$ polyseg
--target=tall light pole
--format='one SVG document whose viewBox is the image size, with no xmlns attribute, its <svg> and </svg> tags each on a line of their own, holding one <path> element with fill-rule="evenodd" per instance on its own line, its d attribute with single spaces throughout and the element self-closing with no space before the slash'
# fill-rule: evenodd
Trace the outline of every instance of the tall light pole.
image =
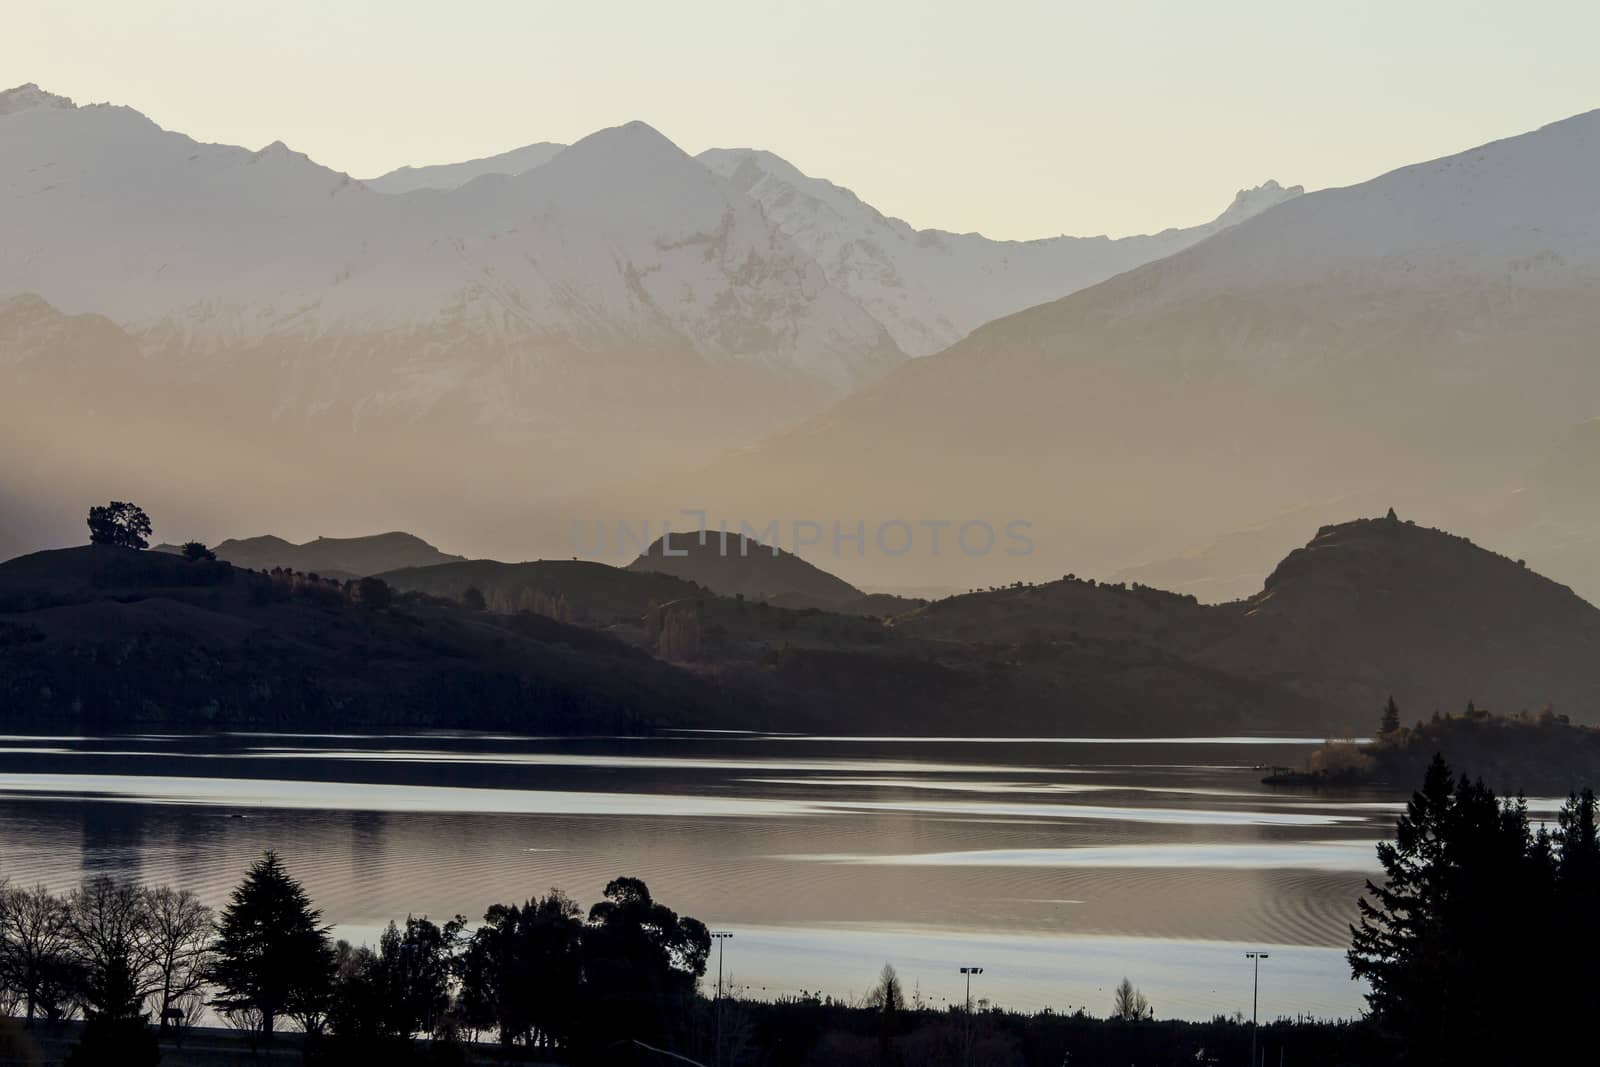
<svg viewBox="0 0 1600 1067">
<path fill-rule="evenodd" d="M 715 1007 L 715 1051 L 714 1062 L 720 1067 L 722 1048 L 722 1017 L 721 1010 L 723 983 L 723 943 L 734 936 L 732 932 L 722 931 L 714 931 L 709 935 L 717 942 L 718 954 L 718 968 Z"/>
<path fill-rule="evenodd" d="M 964 1046 L 964 1063 L 970 1065 L 972 1040 L 971 995 L 971 980 L 973 975 L 980 975 L 984 972 L 981 966 L 962 966 L 959 970 L 965 978 L 966 989 L 965 998 L 965 1026 L 966 1030 Z"/>
<path fill-rule="evenodd" d="M 1252 1037 L 1250 1067 L 1258 1067 L 1256 1058 L 1257 1042 L 1259 983 L 1259 966 L 1261 960 L 1270 958 L 1268 953 L 1260 952 L 1246 952 L 1245 957 L 1254 961 L 1253 997 L 1252 1002 Z"/>
</svg>

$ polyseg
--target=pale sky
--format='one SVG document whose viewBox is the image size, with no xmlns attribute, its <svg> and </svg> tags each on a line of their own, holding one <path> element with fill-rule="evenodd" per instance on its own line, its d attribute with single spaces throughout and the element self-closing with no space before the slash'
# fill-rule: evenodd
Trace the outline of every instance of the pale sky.
<svg viewBox="0 0 1600 1067">
<path fill-rule="evenodd" d="M 968 0 L 627 0 L 551 3 L 542 0 L 187 2 L 82 0 L 14 5 L 0 35 L 0 87 L 31 81 L 81 102 L 110 101 L 134 106 L 168 129 L 256 149 L 277 139 L 325 164 L 365 178 L 397 166 L 473 159 L 539 140 L 570 141 L 603 127 L 643 118 L 691 153 L 712 146 L 762 146 L 915 224 L 1005 237 L 1144 232 L 1200 222 L 1221 212 L 1237 189 L 1272 178 L 1313 188 L 1345 184 L 1600 106 L 1600 4 L 1590 0 L 1391 0 L 1387 2 Z"/>
</svg>

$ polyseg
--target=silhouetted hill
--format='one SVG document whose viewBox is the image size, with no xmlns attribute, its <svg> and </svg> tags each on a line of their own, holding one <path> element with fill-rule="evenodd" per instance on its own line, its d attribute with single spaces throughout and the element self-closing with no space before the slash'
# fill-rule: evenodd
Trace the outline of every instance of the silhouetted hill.
<svg viewBox="0 0 1600 1067">
<path fill-rule="evenodd" d="M 682 500 L 717 500 L 711 523 L 786 514 L 848 516 L 874 526 L 902 516 L 977 515 L 994 524 L 1026 517 L 1037 549 L 1027 562 L 1031 578 L 1071 570 L 1111 573 L 1188 553 L 1233 531 L 1314 502 L 1362 494 L 1420 492 L 1429 511 L 1550 568 L 1567 531 L 1541 529 L 1513 510 L 1504 524 L 1478 521 L 1473 506 L 1514 486 L 1560 434 L 1594 415 L 1600 375 L 1591 340 L 1600 330 L 1600 250 L 1592 222 L 1600 208 L 1600 110 L 1343 188 L 1307 192 L 1184 250 L 1065 297 L 986 323 L 938 354 L 911 361 L 805 424 L 680 479 L 655 480 L 660 496 L 636 501 L 637 512 L 654 515 Z M 1013 559 L 914 552 L 895 562 L 897 583 L 989 584 L 1015 576 Z M 849 581 L 869 581 L 868 563 L 849 558 L 837 568 Z M 1250 561 L 1250 570 L 1265 572 L 1283 546 L 1272 543 Z"/>
<path fill-rule="evenodd" d="M 190 563 L 169 554 L 98 547 L 36 553 L 0 565 L 0 718 L 9 728 L 70 725 L 109 730 L 155 725 L 196 728 L 270 725 L 285 728 L 338 725 L 347 728 L 434 727 L 552 731 L 635 730 L 658 725 L 721 721 L 718 692 L 706 682 L 606 636 L 537 616 L 497 616 L 418 596 L 399 598 L 391 608 L 360 602 L 355 586 L 240 570 L 226 563 Z"/>
<path fill-rule="evenodd" d="M 1267 685 L 1288 700 L 1322 709 L 1321 715 L 1361 730 L 1390 693 L 1418 712 L 1461 709 L 1469 700 L 1510 711 L 1553 704 L 1576 719 L 1600 722 L 1600 611 L 1563 586 L 1457 536 L 1388 518 L 1325 526 L 1309 544 L 1291 553 L 1268 578 L 1262 591 L 1247 600 L 1216 605 L 1142 586 L 1069 579 L 947 598 L 894 620 L 896 632 L 934 640 L 1039 647 L 1088 643 L 1143 649 L 1227 677 Z"/>
<path fill-rule="evenodd" d="M 787 608 L 771 601 L 722 596 L 688 578 L 576 561 L 467 561 L 389 572 L 382 579 L 399 592 L 392 610 L 360 604 L 358 585 L 185 562 L 176 556 L 89 548 L 37 554 L 0 566 L 0 706 L 22 723 L 84 721 L 108 727 L 153 721 L 448 725 L 540 729 L 634 729 L 660 724 L 867 733 L 1096 735 L 1284 731 L 1342 736 L 1371 732 L 1377 709 L 1391 692 L 1416 716 L 1477 703 L 1510 711 L 1553 704 L 1576 720 L 1600 718 L 1600 612 L 1554 582 L 1453 535 L 1386 518 L 1329 526 L 1283 561 L 1255 598 L 1217 606 L 1152 588 L 1076 578 L 969 593 L 892 614 Z M 462 604 L 472 587 L 484 594 L 485 611 Z"/>
<path fill-rule="evenodd" d="M 381 574 L 382 579 L 397 589 L 460 600 L 470 587 L 482 592 L 490 609 L 511 613 L 534 609 L 535 600 L 542 597 L 542 603 L 565 600 L 571 621 L 603 626 L 622 621 L 636 626 L 649 606 L 705 594 L 695 583 L 666 575 L 630 571 L 595 562 L 556 560 L 510 563 L 487 560 L 472 560 L 431 566 L 407 568 Z"/>
<path fill-rule="evenodd" d="M 212 549 L 219 559 L 251 570 L 291 569 L 299 572 L 340 579 L 369 576 L 409 567 L 422 567 L 459 561 L 465 558 L 444 553 L 422 539 L 403 531 L 348 539 L 323 537 L 298 545 L 272 535 L 222 541 Z M 155 545 L 155 551 L 180 552 L 179 545 Z"/>
<path fill-rule="evenodd" d="M 1470 700 L 1508 712 L 1551 704 L 1580 720 L 1600 721 L 1600 611 L 1565 587 L 1461 537 L 1390 518 L 1325 526 L 1309 544 L 1287 556 L 1253 598 L 1215 609 L 1230 618 L 1229 635 L 1204 650 L 1201 660 L 1220 669 L 1270 681 L 1333 705 L 1376 708 L 1391 692 L 1403 707 L 1422 713 L 1457 710 Z"/>
<path fill-rule="evenodd" d="M 783 597 L 788 606 L 836 609 L 865 597 L 861 590 L 789 552 L 730 534 L 725 544 L 719 534 L 707 534 L 703 542 L 697 534 L 680 534 L 672 538 L 669 556 L 664 550 L 662 538 L 655 541 L 644 553 L 627 566 L 630 571 L 667 574 L 695 582 L 723 596 L 742 596 L 751 600 L 776 601 Z"/>
</svg>

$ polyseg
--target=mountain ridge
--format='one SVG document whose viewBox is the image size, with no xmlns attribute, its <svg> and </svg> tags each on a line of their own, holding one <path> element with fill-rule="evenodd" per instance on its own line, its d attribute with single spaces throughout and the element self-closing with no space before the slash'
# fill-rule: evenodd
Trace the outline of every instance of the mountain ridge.
<svg viewBox="0 0 1600 1067">
<path fill-rule="evenodd" d="M 1184 250 L 1061 298 L 985 324 L 952 347 L 909 363 L 810 421 L 670 487 L 672 499 L 716 500 L 712 522 L 795 512 L 882 521 L 906 515 L 1031 520 L 1040 549 L 1027 564 L 1037 576 L 1074 568 L 1113 572 L 1176 556 L 1228 532 L 1323 500 L 1387 498 L 1412 501 L 1480 540 L 1509 545 L 1534 562 L 1560 547 L 1555 538 L 1511 513 L 1489 518 L 1481 502 L 1511 499 L 1529 469 L 1566 429 L 1593 417 L 1600 374 L 1583 341 L 1600 329 L 1600 115 L 1593 112 L 1348 187 L 1300 195 Z M 939 580 L 984 585 L 1005 578 L 993 561 L 937 561 L 963 572 L 937 574 L 927 558 L 895 562 L 894 585 Z M 1600 566 L 1567 576 L 1589 591 L 1600 589 Z M 774 485 L 799 487 L 778 498 Z"/>
</svg>

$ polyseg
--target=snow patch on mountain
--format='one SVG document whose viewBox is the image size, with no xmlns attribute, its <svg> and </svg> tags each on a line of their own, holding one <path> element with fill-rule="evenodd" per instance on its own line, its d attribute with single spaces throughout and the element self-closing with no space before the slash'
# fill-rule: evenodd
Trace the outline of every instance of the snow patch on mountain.
<svg viewBox="0 0 1600 1067">
<path fill-rule="evenodd" d="M 1120 239 L 1063 236 L 1022 242 L 993 240 L 978 234 L 958 234 L 935 229 L 917 230 L 902 220 L 884 215 L 846 188 L 807 175 L 772 152 L 750 149 L 711 149 L 696 158 L 760 203 L 770 219 L 820 263 L 829 280 L 875 314 L 909 355 L 925 355 L 948 346 L 986 322 L 1033 305 L 1054 300 L 1122 272 L 1182 250 L 1230 226 L 1304 193 L 1301 186 L 1285 188 L 1274 181 L 1239 193 L 1225 213 L 1206 225 Z"/>
<path fill-rule="evenodd" d="M 495 385 L 496 375 L 538 376 L 542 367 L 580 363 L 585 352 L 608 365 L 590 369 L 611 379 L 665 372 L 652 361 L 665 351 L 696 359 L 703 368 L 732 367 L 771 375 L 776 386 L 801 376 L 835 397 L 879 376 L 904 357 L 877 321 L 828 281 L 816 263 L 764 218 L 760 208 L 642 122 L 601 131 L 517 176 L 484 176 L 453 189 L 385 195 L 276 142 L 258 151 L 199 142 L 161 128 L 131 108 L 97 105 L 73 110 L 35 106 L 0 116 L 0 292 L 35 292 L 68 313 L 99 312 L 140 335 L 147 348 L 201 353 L 272 344 L 322 342 L 319 359 L 351 363 L 301 369 L 337 379 L 352 397 L 375 354 L 406 346 L 408 369 L 403 384 L 370 391 L 424 410 L 472 379 L 480 406 L 523 394 Z"/>
</svg>

